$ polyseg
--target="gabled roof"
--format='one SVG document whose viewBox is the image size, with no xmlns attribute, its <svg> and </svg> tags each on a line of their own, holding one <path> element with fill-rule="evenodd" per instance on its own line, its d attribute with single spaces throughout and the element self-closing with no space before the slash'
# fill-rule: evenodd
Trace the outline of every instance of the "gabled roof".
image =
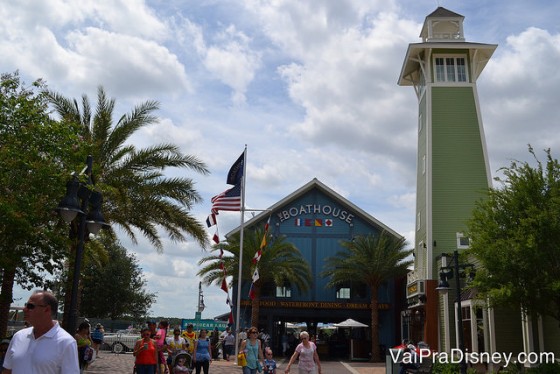
<svg viewBox="0 0 560 374">
<path fill-rule="evenodd" d="M 343 206 L 351 210 L 359 217 L 369 224 L 378 227 L 399 238 L 402 236 L 345 198 L 321 182 L 316 177 L 314 179 L 270 207 L 264 212 L 262 212 L 245 222 L 244 227 L 250 227 L 269 218 L 270 212 L 274 212 L 296 200 L 314 189 L 317 189 Z M 226 237 L 239 231 L 240 227 L 238 227 L 226 234 Z"/>
<path fill-rule="evenodd" d="M 463 16 L 459 14 L 442 7 L 438 7 L 435 11 L 428 15 L 426 18 L 460 18 L 464 19 L 464 16 Z"/>
</svg>

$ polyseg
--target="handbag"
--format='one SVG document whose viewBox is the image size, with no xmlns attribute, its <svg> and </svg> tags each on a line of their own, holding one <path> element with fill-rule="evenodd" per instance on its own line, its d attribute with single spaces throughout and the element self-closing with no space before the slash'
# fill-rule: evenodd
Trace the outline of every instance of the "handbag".
<svg viewBox="0 0 560 374">
<path fill-rule="evenodd" d="M 86 346 L 84 350 L 83 357 L 83 361 L 88 362 L 92 361 L 93 360 L 94 350 L 90 346 Z"/>
<path fill-rule="evenodd" d="M 240 353 L 239 353 L 237 357 L 237 365 L 241 367 L 247 366 L 247 361 L 246 356 L 244 352 Z"/>
</svg>

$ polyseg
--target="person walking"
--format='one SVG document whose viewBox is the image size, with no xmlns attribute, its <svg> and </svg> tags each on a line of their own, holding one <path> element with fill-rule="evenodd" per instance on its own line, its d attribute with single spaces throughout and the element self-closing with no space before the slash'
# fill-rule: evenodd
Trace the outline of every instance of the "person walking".
<svg viewBox="0 0 560 374">
<path fill-rule="evenodd" d="M 9 344 L 3 364 L 3 374 L 55 373 L 66 374 L 74 374 L 79 373 L 78 353 L 76 339 L 61 328 L 56 319 L 58 311 L 58 301 L 50 291 L 40 290 L 34 292 L 30 297 L 24 307 L 24 318 L 32 327 L 25 328 L 15 333 Z"/>
<path fill-rule="evenodd" d="M 158 353 L 155 341 L 151 337 L 151 333 L 150 329 L 146 327 L 141 330 L 141 338 L 135 344 L 133 352 L 135 359 L 135 372 L 138 374 L 155 374 L 158 363 Z"/>
<path fill-rule="evenodd" d="M 187 325 L 187 329 L 182 332 L 182 335 L 185 339 L 187 343 L 188 349 L 187 348 L 188 353 L 192 356 L 194 356 L 194 344 L 196 340 L 196 332 L 193 331 L 193 324 L 188 323 L 190 324 Z"/>
<path fill-rule="evenodd" d="M 93 347 L 96 353 L 96 357 L 100 356 L 99 355 L 99 349 L 103 342 L 104 336 L 105 330 L 104 332 L 104 327 L 99 323 L 97 323 L 95 328 L 91 335 L 91 336 L 93 343 Z"/>
<path fill-rule="evenodd" d="M 89 351 L 88 353 L 87 351 L 92 349 L 92 342 L 90 339 L 91 330 L 90 332 L 90 324 L 87 322 L 82 322 L 79 326 L 77 331 L 74 337 L 75 337 L 77 343 L 78 357 L 79 361 L 80 373 L 82 373 L 87 367 L 92 358 Z"/>
<path fill-rule="evenodd" d="M 258 331 L 256 327 L 251 327 L 248 332 L 248 339 L 244 340 L 241 346 L 240 351 L 244 353 L 246 357 L 246 364 L 243 368 L 243 374 L 256 374 L 260 367 L 262 367 L 259 360 L 264 360 L 261 341 L 258 338 Z"/>
<path fill-rule="evenodd" d="M 167 352 L 167 347 L 166 343 L 167 335 L 169 324 L 167 320 L 161 320 L 158 325 L 158 329 L 156 335 L 154 339 L 156 341 L 156 345 L 158 352 L 158 374 L 163 374 L 167 373 L 168 368 L 164 352 Z"/>
<path fill-rule="evenodd" d="M 168 367 L 170 373 L 172 373 L 176 356 L 180 352 L 185 352 L 187 348 L 187 344 L 185 340 L 181 335 L 180 327 L 175 327 L 173 331 L 173 337 L 167 338 L 167 353 L 168 351 L 167 360 Z"/>
<path fill-rule="evenodd" d="M 207 336 L 207 330 L 201 329 L 197 340 L 195 340 L 194 347 L 194 353 L 193 358 L 194 366 L 196 370 L 196 374 L 200 374 L 201 368 L 203 369 L 204 374 L 208 374 L 209 370 L 209 365 L 212 360 L 212 350 L 210 342 Z"/>
<path fill-rule="evenodd" d="M 299 358 L 298 367 L 298 374 L 322 374 L 321 366 L 315 343 L 310 341 L 308 332 L 302 331 L 300 334 L 301 343 L 296 348 L 294 353 L 291 357 L 289 362 L 285 370 L 286 374 L 290 372 L 291 365 Z"/>
<path fill-rule="evenodd" d="M 225 357 L 228 362 L 230 358 L 230 356 L 234 354 L 235 348 L 236 339 L 231 330 L 230 329 L 228 333 L 226 336 L 223 341 L 223 348 L 225 353 Z"/>
</svg>

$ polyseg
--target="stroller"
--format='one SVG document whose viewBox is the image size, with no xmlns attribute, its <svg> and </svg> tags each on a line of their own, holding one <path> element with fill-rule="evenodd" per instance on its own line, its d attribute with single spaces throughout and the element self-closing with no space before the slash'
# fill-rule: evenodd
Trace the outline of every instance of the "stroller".
<svg viewBox="0 0 560 374">
<path fill-rule="evenodd" d="M 192 365 L 192 358 L 190 354 L 183 350 L 175 356 L 173 363 L 173 372 L 170 374 L 190 374 L 193 372 Z"/>
</svg>

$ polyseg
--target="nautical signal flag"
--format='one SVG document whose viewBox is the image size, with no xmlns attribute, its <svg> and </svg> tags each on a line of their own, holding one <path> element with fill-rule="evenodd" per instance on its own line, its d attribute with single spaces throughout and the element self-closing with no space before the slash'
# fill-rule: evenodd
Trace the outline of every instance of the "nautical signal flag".
<svg viewBox="0 0 560 374">
<path fill-rule="evenodd" d="M 209 228 L 217 224 L 216 214 L 215 213 L 211 213 L 207 218 L 206 221 L 208 229 Z"/>
<path fill-rule="evenodd" d="M 227 282 L 225 276 L 225 269 L 224 271 L 224 278 L 222 279 L 221 288 L 224 292 L 228 293 L 228 298 L 229 296 L 229 292 Z"/>
<path fill-rule="evenodd" d="M 332 227 L 333 225 L 333 220 L 331 219 L 307 219 L 295 218 L 295 226 L 303 226 L 328 227 Z"/>
<path fill-rule="evenodd" d="M 252 260 L 252 264 L 257 264 L 260 260 L 263 251 L 267 244 L 267 238 L 270 221 L 270 215 L 264 227 L 264 232 L 260 247 L 255 254 Z"/>
</svg>

